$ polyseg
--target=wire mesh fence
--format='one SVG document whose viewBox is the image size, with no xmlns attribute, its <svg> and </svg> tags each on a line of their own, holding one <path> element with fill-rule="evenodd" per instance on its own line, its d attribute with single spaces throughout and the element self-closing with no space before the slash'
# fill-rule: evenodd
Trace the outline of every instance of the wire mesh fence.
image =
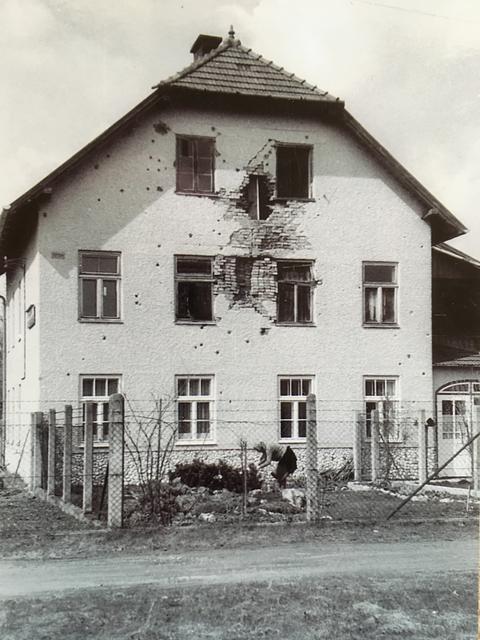
<svg viewBox="0 0 480 640">
<path fill-rule="evenodd" d="M 331 519 L 349 521 L 385 519 L 416 486 L 435 473 L 439 466 L 438 427 L 424 412 L 381 406 L 371 412 L 346 410 L 343 403 L 336 412 L 311 397 L 305 399 L 305 406 L 293 399 L 289 408 L 268 400 L 222 401 L 215 407 L 209 399 L 184 397 L 135 401 L 116 393 L 107 404 L 88 403 L 29 414 L 29 423 L 16 428 L 16 469 L 33 489 L 108 521 L 111 526 L 181 522 L 235 518 L 307 520 Z M 417 496 L 401 513 L 410 517 L 433 517 L 464 513 L 467 504 L 472 509 L 471 495 L 466 491 L 463 501 L 437 493 Z M 463 446 L 463 441 L 451 447 L 462 476 L 479 484 L 478 439 Z"/>
</svg>

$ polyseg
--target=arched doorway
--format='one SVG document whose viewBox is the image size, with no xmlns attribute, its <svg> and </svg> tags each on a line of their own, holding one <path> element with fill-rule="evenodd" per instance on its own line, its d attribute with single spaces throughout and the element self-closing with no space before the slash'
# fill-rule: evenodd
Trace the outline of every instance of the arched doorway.
<svg viewBox="0 0 480 640">
<path fill-rule="evenodd" d="M 480 427 L 478 420 L 480 409 L 480 380 L 463 380 L 446 384 L 437 391 L 438 452 L 440 465 L 447 461 Z M 472 448 L 468 448 L 460 454 L 442 471 L 440 475 L 463 477 L 472 475 Z"/>
</svg>

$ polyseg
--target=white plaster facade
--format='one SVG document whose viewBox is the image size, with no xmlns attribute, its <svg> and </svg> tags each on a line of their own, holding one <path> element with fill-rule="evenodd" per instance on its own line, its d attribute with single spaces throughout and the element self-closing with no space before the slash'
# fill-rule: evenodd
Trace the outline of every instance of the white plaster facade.
<svg viewBox="0 0 480 640">
<path fill-rule="evenodd" d="M 26 284 L 19 283 L 22 268 L 8 270 L 8 306 L 25 285 L 25 302 L 16 300 L 22 319 L 26 308 L 35 305 L 37 319 L 33 328 L 25 328 L 20 320 L 18 335 L 9 334 L 7 349 L 7 462 L 15 468 L 23 445 L 22 438 L 32 410 L 62 409 L 64 404 L 79 405 L 80 375 L 121 375 L 123 392 L 138 406 L 156 397 L 173 397 L 175 375 L 214 375 L 215 435 L 212 452 L 236 445 L 242 435 L 250 442 L 278 440 L 278 375 L 313 375 L 318 407 L 320 447 L 351 447 L 355 412 L 363 409 L 364 376 L 398 378 L 399 397 L 413 415 L 422 408 L 432 414 L 431 291 L 431 228 L 422 217 L 426 210 L 345 129 L 316 117 L 273 116 L 163 107 L 161 113 L 143 118 L 129 134 L 119 136 L 55 185 L 51 198 L 39 210 L 37 230 L 25 254 Z M 280 326 L 273 321 L 275 301 L 264 300 L 265 313 L 233 303 L 227 292 L 217 289 L 214 300 L 215 324 L 175 323 L 174 255 L 307 259 L 314 261 L 315 288 L 313 326 Z M 266 158 L 264 150 L 272 147 L 271 141 L 313 145 L 312 198 L 308 201 L 276 202 L 269 220 L 256 222 L 234 205 L 248 165 L 260 159 L 266 170 L 275 176 L 275 151 Z M 78 250 L 108 250 L 121 252 L 121 320 L 117 322 L 85 322 L 78 320 Z M 175 192 L 175 135 L 214 136 L 216 145 L 215 196 L 180 195 Z M 362 321 L 362 261 L 398 262 L 398 328 L 364 327 Z M 280 240 L 270 241 L 266 249 L 258 248 L 254 239 L 265 234 L 265 228 L 286 231 Z M 160 119 L 170 128 L 166 133 L 157 133 L 153 125 Z M 28 452 L 19 465 L 24 475 L 29 475 Z"/>
</svg>

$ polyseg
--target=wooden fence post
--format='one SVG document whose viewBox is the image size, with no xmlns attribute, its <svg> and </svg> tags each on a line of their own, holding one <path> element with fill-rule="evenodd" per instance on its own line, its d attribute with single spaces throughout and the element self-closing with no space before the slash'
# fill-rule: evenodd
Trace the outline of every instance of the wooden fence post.
<svg viewBox="0 0 480 640">
<path fill-rule="evenodd" d="M 42 430 L 43 420 L 43 412 L 35 412 L 31 414 L 31 427 L 32 449 L 32 467 L 30 487 L 32 491 L 41 486 L 42 470 L 42 438 L 43 434 Z"/>
<path fill-rule="evenodd" d="M 64 503 L 71 503 L 71 486 L 72 464 L 72 405 L 66 405 L 65 408 L 64 444 L 63 449 L 63 482 L 62 499 Z"/>
<path fill-rule="evenodd" d="M 92 513 L 93 475 L 93 403 L 89 402 L 86 405 L 86 415 L 84 431 L 84 457 L 83 480 L 83 499 L 82 508 L 84 513 Z"/>
<path fill-rule="evenodd" d="M 307 422 L 306 455 L 306 503 L 307 509 L 306 513 L 307 521 L 317 521 L 319 516 L 318 457 L 317 427 L 316 412 L 316 397 L 314 393 L 307 396 Z"/>
<path fill-rule="evenodd" d="M 427 477 L 427 439 L 428 435 L 425 417 L 425 410 L 421 410 L 418 421 L 418 480 L 419 484 L 424 483 Z"/>
<path fill-rule="evenodd" d="M 47 495 L 52 496 L 55 494 L 55 459 L 56 421 L 56 413 L 55 409 L 50 409 L 49 413 L 47 449 Z"/>
<path fill-rule="evenodd" d="M 374 482 L 379 479 L 380 453 L 379 444 L 380 418 L 380 414 L 378 410 L 375 410 L 371 413 L 372 417 L 371 450 L 371 481 Z"/>
<path fill-rule="evenodd" d="M 109 527 L 122 527 L 123 523 L 123 487 L 124 465 L 124 398 L 122 394 L 115 394 L 110 396 L 109 405 L 109 461 L 108 490 L 108 512 L 107 523 Z"/>
<path fill-rule="evenodd" d="M 473 448 L 473 487 L 476 492 L 480 492 L 480 436 L 472 442 Z M 475 417 L 474 415 L 474 434 L 480 432 L 480 406 L 476 405 L 474 408 Z"/>
<path fill-rule="evenodd" d="M 360 482 L 362 478 L 362 446 L 363 424 L 363 416 L 361 412 L 356 412 L 356 420 L 354 426 L 353 453 L 354 477 L 354 481 Z"/>
</svg>

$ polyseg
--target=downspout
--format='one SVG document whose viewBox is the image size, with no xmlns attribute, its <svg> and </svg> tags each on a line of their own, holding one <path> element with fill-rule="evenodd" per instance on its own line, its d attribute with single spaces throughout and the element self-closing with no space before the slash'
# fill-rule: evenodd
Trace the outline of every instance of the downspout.
<svg viewBox="0 0 480 640">
<path fill-rule="evenodd" d="M 3 329 L 1 339 L 2 361 L 1 365 L 2 369 L 2 386 L 1 390 L 2 396 L 2 407 L 0 415 L 0 467 L 5 467 L 6 434 L 6 298 L 0 294 L 0 300 L 2 301 L 3 309 Z"/>
</svg>

